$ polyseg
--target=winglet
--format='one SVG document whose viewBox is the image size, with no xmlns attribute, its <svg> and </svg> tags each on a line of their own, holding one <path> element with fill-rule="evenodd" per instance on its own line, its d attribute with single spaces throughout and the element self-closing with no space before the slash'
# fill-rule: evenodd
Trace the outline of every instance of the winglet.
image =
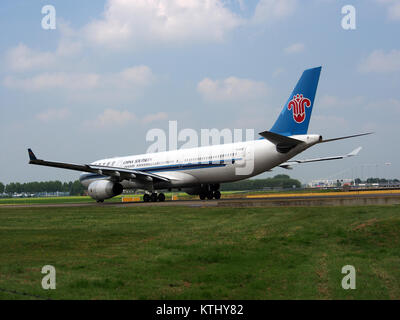
<svg viewBox="0 0 400 320">
<path fill-rule="evenodd" d="M 348 157 L 355 156 L 359 153 L 362 148 L 361 146 L 355 149 L 351 152 L 348 154 L 347 155 Z"/>
<path fill-rule="evenodd" d="M 30 160 L 30 161 L 34 161 L 38 159 L 36 157 L 35 155 L 31 149 L 29 148 L 28 147 L 28 152 Z"/>
</svg>

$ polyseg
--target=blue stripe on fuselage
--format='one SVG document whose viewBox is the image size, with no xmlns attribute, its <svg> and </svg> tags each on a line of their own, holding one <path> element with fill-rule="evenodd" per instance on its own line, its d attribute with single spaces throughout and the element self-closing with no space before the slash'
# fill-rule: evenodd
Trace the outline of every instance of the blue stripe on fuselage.
<svg viewBox="0 0 400 320">
<path fill-rule="evenodd" d="M 186 170 L 199 169 L 215 167 L 221 167 L 226 166 L 226 163 L 222 163 L 228 161 L 232 162 L 233 161 L 240 160 L 243 158 L 237 158 L 239 159 L 221 160 L 220 159 L 220 163 L 211 163 L 209 162 L 205 163 L 201 163 L 193 164 L 195 163 L 182 164 L 178 164 L 159 166 L 155 167 L 135 168 L 131 170 L 146 172 L 177 171 Z M 80 180 L 81 182 L 88 179 L 103 179 L 108 178 L 108 176 L 102 175 L 95 173 L 88 173 L 80 175 Z"/>
</svg>

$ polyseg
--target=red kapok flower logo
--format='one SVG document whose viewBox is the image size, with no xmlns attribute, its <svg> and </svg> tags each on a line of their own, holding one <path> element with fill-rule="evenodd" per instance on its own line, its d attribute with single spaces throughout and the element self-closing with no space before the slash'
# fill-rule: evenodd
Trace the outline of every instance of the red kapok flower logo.
<svg viewBox="0 0 400 320">
<path fill-rule="evenodd" d="M 302 94 L 298 94 L 293 96 L 293 99 L 289 101 L 288 106 L 288 110 L 294 109 L 293 110 L 293 117 L 294 121 L 298 123 L 302 123 L 305 119 L 306 115 L 305 111 L 305 107 L 309 107 L 311 106 L 311 102 L 308 98 L 304 98 Z"/>
</svg>

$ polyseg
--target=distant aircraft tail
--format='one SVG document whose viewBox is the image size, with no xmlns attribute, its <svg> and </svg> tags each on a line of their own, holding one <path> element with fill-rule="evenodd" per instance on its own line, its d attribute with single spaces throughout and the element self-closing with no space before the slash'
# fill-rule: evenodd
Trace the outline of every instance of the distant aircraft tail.
<svg viewBox="0 0 400 320">
<path fill-rule="evenodd" d="M 315 96 L 321 70 L 321 67 L 314 68 L 305 70 L 302 75 L 285 105 L 274 125 L 270 130 L 271 132 L 285 136 L 307 134 L 309 123 L 311 116 Z"/>
</svg>

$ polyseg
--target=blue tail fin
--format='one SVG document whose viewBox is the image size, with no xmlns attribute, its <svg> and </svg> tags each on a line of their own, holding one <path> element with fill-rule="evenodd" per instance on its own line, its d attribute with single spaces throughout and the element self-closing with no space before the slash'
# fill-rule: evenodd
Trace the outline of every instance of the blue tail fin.
<svg viewBox="0 0 400 320">
<path fill-rule="evenodd" d="M 286 136 L 294 135 L 307 134 L 309 123 L 311 116 L 315 96 L 321 70 L 321 67 L 314 68 L 305 70 L 289 98 L 275 123 L 271 129 L 271 132 Z"/>
</svg>

